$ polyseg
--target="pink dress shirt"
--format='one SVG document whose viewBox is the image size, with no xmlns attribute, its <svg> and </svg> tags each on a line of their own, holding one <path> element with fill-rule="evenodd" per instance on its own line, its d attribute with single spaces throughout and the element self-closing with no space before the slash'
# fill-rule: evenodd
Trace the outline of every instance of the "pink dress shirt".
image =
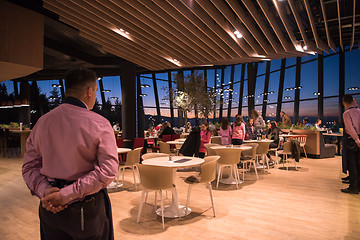
<svg viewBox="0 0 360 240">
<path fill-rule="evenodd" d="M 33 129 L 27 141 L 23 167 L 22 168 L 23 177 L 31 192 L 40 198 L 44 197 L 44 191 L 51 186 L 48 182 L 56 178 L 76 182 L 61 189 L 59 193 L 66 204 L 82 199 L 87 195 L 95 193 L 104 188 L 116 177 L 118 169 L 118 157 L 115 138 L 113 130 L 108 120 L 98 114 L 81 107 L 65 103 L 41 117 Z"/>
<path fill-rule="evenodd" d="M 346 132 L 354 139 L 357 144 L 360 141 L 358 135 L 360 135 L 360 110 L 359 108 L 351 107 L 343 113 L 343 118 Z"/>
<path fill-rule="evenodd" d="M 233 133 L 232 138 L 235 139 L 240 139 L 244 140 L 245 138 L 245 124 L 243 123 L 242 122 L 240 126 L 236 126 L 234 123 L 233 129 Z"/>
<path fill-rule="evenodd" d="M 201 131 L 200 134 L 201 139 L 200 142 L 199 152 L 204 153 L 206 153 L 206 149 L 204 145 L 205 143 L 209 143 L 211 138 L 211 136 L 210 131 Z"/>
<path fill-rule="evenodd" d="M 227 145 L 231 144 L 232 133 L 232 129 L 231 126 L 227 126 L 229 127 L 225 130 L 221 129 L 223 128 L 221 126 L 220 128 L 221 144 L 223 145 Z"/>
</svg>

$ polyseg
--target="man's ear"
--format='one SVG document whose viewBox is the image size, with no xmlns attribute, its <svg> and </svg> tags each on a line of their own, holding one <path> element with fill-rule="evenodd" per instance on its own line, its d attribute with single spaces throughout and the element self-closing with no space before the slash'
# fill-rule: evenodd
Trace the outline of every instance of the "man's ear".
<svg viewBox="0 0 360 240">
<path fill-rule="evenodd" d="M 88 87 L 86 94 L 88 98 L 91 98 L 93 93 L 93 91 L 92 87 Z"/>
</svg>

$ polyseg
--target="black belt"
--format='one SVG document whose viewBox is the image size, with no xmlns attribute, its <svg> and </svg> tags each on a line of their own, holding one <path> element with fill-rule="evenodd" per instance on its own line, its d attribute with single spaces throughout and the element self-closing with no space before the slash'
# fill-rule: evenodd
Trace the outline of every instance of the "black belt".
<svg viewBox="0 0 360 240">
<path fill-rule="evenodd" d="M 95 202 L 95 198 L 99 197 L 100 194 L 102 194 L 100 189 L 100 191 L 99 192 L 89 195 L 85 196 L 85 197 L 83 200 L 79 201 L 69 204 L 69 207 L 73 207 L 78 208 L 94 206 Z M 76 181 L 69 181 L 61 179 L 54 179 L 54 181 L 49 181 L 49 182 L 52 187 L 56 187 L 60 189 L 65 187 L 74 183 Z"/>
</svg>

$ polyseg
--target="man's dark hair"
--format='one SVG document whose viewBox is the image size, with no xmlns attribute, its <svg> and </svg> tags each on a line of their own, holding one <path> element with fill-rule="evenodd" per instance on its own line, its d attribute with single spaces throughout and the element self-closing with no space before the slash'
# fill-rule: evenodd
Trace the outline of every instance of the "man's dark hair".
<svg viewBox="0 0 360 240">
<path fill-rule="evenodd" d="M 309 122 L 309 119 L 306 117 L 302 120 L 307 123 Z"/>
<path fill-rule="evenodd" d="M 86 85 L 95 81 L 96 81 L 97 77 L 95 72 L 91 70 L 86 68 L 80 67 L 81 68 L 72 69 L 67 72 L 65 76 L 65 89 L 72 89 L 74 90 L 86 87 Z"/>
<path fill-rule="evenodd" d="M 343 102 L 348 104 L 352 104 L 353 102 L 353 98 L 351 94 L 345 94 L 343 97 Z"/>
</svg>

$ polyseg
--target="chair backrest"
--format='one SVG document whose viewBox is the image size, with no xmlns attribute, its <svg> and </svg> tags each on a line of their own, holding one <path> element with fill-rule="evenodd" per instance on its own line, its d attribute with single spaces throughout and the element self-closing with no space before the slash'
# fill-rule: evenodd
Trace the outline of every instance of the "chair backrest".
<svg viewBox="0 0 360 240">
<path fill-rule="evenodd" d="M 289 142 L 284 142 L 283 147 L 283 153 L 290 154 L 292 153 L 292 142 L 288 141 Z"/>
<path fill-rule="evenodd" d="M 215 150 L 211 149 L 211 147 L 215 146 L 219 146 L 219 144 L 209 143 L 203 145 L 205 146 L 207 152 L 207 156 L 212 156 L 216 155 L 216 154 Z"/>
<path fill-rule="evenodd" d="M 211 143 L 217 144 L 221 145 L 221 136 L 213 136 L 215 137 L 211 137 Z"/>
<path fill-rule="evenodd" d="M 266 154 L 269 150 L 269 148 L 270 142 L 258 142 L 258 146 L 256 152 L 257 155 L 262 155 Z"/>
<path fill-rule="evenodd" d="M 170 144 L 169 144 L 165 142 L 159 142 L 160 152 L 161 153 L 171 154 L 170 148 Z"/>
<path fill-rule="evenodd" d="M 153 166 L 142 164 L 137 164 L 140 174 L 140 182 L 144 188 L 149 189 L 156 190 L 167 189 L 173 187 L 173 176 L 174 172 L 172 168 L 163 167 L 157 166 Z"/>
<path fill-rule="evenodd" d="M 169 135 L 163 135 L 162 138 L 162 142 L 164 142 L 171 141 L 171 137 L 173 136 Z"/>
<path fill-rule="evenodd" d="M 180 138 L 180 134 L 175 134 L 171 135 L 172 140 L 175 140 Z"/>
<path fill-rule="evenodd" d="M 151 145 L 155 144 L 155 139 L 148 139 L 146 140 L 148 145 Z"/>
<path fill-rule="evenodd" d="M 204 158 L 205 162 L 202 164 L 201 165 L 200 179 L 200 183 L 211 182 L 216 178 L 216 170 L 217 160 L 221 157 L 219 156 L 209 156 Z"/>
<path fill-rule="evenodd" d="M 116 142 L 118 148 L 122 148 L 123 146 L 123 138 L 118 138 L 117 137 Z"/>
<path fill-rule="evenodd" d="M 143 148 L 144 146 L 144 138 L 135 138 L 134 141 L 133 145 L 133 149 L 139 148 L 139 147 Z"/>
<path fill-rule="evenodd" d="M 242 146 L 249 146 L 253 148 L 249 150 L 243 150 L 242 153 L 243 156 L 252 157 L 250 158 L 255 159 L 256 157 L 257 147 L 258 149 L 259 144 L 257 143 L 245 143 L 247 144 L 242 144 Z"/>
<path fill-rule="evenodd" d="M 230 164 L 228 165 L 236 164 L 240 162 L 241 151 L 239 148 L 238 150 L 232 149 L 228 148 L 230 149 L 223 148 L 225 149 L 215 149 L 216 155 L 220 156 L 220 157 L 217 162 L 220 164 Z"/>
<path fill-rule="evenodd" d="M 307 135 L 296 135 L 298 136 L 293 136 L 289 137 L 289 139 L 293 139 L 296 138 L 300 144 L 305 144 L 306 143 Z"/>
<path fill-rule="evenodd" d="M 170 156 L 168 155 L 170 154 L 160 153 L 147 153 L 143 155 L 142 154 L 142 159 L 145 160 L 153 158 L 164 157 Z"/>
<path fill-rule="evenodd" d="M 134 165 L 138 163 L 139 163 L 140 159 L 140 158 L 142 147 L 138 147 L 140 148 L 137 148 L 127 153 L 127 155 L 125 165 Z"/>
</svg>

